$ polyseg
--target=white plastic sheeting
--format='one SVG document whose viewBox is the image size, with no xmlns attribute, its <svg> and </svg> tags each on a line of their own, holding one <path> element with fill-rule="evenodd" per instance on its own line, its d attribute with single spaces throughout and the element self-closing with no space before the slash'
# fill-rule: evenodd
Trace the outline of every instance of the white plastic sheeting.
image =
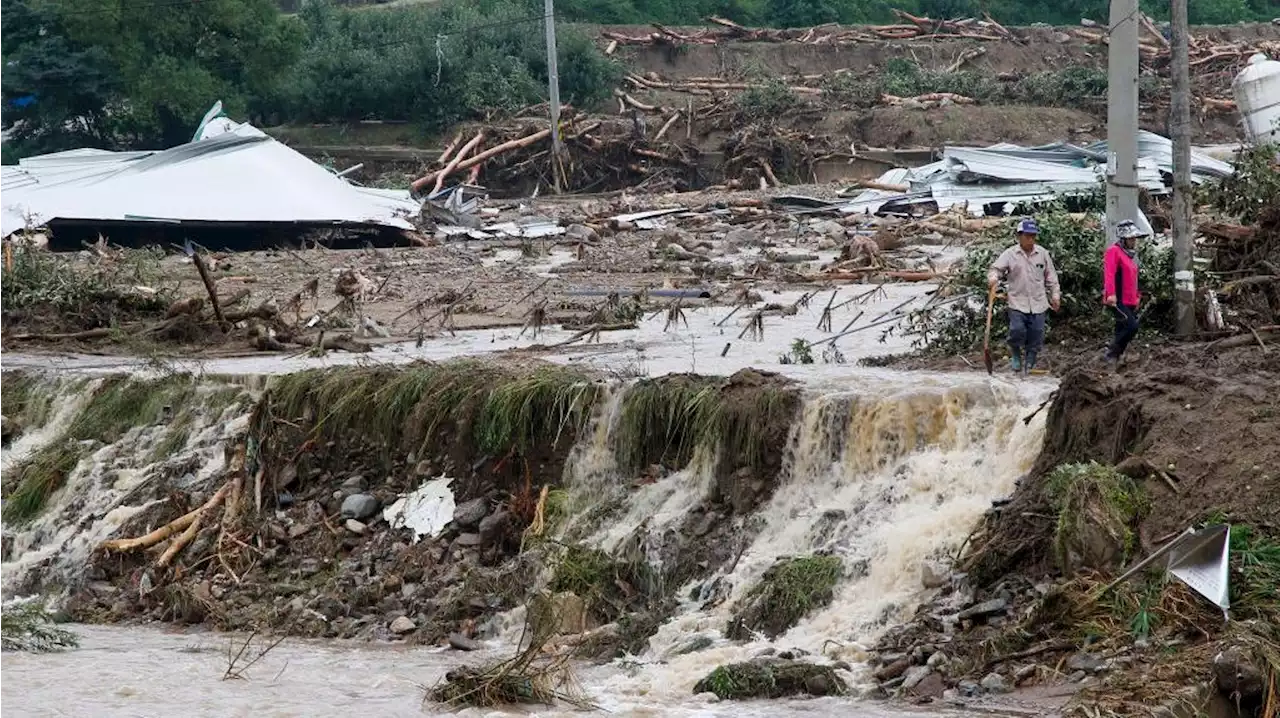
<svg viewBox="0 0 1280 718">
<path fill-rule="evenodd" d="M 437 537 L 452 520 L 456 506 L 453 493 L 449 486 L 453 479 L 442 476 L 424 483 L 416 490 L 399 499 L 384 510 L 383 517 L 393 529 L 409 528 L 415 532 L 415 541 L 425 536 Z"/>
<path fill-rule="evenodd" d="M 417 212 L 419 206 L 404 195 L 356 187 L 252 126 L 217 117 L 205 121 L 194 141 L 164 151 L 122 152 L 82 149 L 28 158 L 4 168 L 2 180 L 3 236 L 58 219 L 112 222 L 201 223 L 299 223 L 325 225 L 367 225 L 414 229 L 406 217 Z"/>
</svg>

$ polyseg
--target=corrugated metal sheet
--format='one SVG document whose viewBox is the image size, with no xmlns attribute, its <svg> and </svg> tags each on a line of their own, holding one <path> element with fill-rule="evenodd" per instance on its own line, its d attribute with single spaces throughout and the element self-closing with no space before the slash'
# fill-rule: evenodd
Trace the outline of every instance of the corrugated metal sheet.
<svg viewBox="0 0 1280 718">
<path fill-rule="evenodd" d="M 77 150 L 24 159 L 15 170 L 6 169 L 3 178 L 3 236 L 24 228 L 28 221 L 37 226 L 58 219 L 180 223 L 184 222 L 287 223 L 373 225 L 413 229 L 404 216 L 418 212 L 418 204 L 406 198 L 362 191 L 254 127 L 218 117 L 219 122 L 209 123 L 198 140 L 164 151 L 115 153 L 98 150 Z"/>
</svg>

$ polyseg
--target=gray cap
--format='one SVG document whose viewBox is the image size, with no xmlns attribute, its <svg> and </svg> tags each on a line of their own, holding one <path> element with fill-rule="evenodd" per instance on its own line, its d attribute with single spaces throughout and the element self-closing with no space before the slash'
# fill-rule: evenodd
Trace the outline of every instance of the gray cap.
<svg viewBox="0 0 1280 718">
<path fill-rule="evenodd" d="M 1148 236 L 1148 233 L 1139 228 L 1133 220 L 1123 220 L 1116 225 L 1116 235 L 1119 239 L 1138 238 Z"/>
</svg>

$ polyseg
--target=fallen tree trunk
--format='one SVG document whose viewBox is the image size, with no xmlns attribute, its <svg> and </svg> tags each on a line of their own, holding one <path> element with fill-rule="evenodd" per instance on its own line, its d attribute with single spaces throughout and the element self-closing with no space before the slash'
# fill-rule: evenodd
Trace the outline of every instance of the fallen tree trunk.
<svg viewBox="0 0 1280 718">
<path fill-rule="evenodd" d="M 126 539 L 109 540 L 102 543 L 99 548 L 106 551 L 126 552 L 149 547 L 157 544 L 176 533 L 187 529 L 206 511 L 216 507 L 223 501 L 231 488 L 232 482 L 228 481 L 203 505 L 141 537 Z"/>
<path fill-rule="evenodd" d="M 506 142 L 491 148 L 468 159 L 457 163 L 450 171 L 458 171 L 467 170 L 499 154 L 531 145 L 539 141 L 549 138 L 551 133 L 550 128 L 538 131 L 527 136 Z M 415 181 L 411 187 L 415 192 L 427 184 L 436 180 L 441 171 L 431 173 Z"/>
</svg>

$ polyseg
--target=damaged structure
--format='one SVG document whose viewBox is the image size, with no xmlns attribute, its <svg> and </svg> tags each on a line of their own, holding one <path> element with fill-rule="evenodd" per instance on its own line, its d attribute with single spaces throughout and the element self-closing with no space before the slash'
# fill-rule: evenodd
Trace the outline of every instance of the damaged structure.
<svg viewBox="0 0 1280 718">
<path fill-rule="evenodd" d="M 206 116 L 191 142 L 161 151 L 114 152 L 95 149 L 79 149 L 22 159 L 18 165 L 3 168 L 3 236 L 46 227 L 51 230 L 50 249 L 76 249 L 104 234 L 115 244 L 165 243 L 178 244 L 187 238 L 209 247 L 247 249 L 304 239 L 319 230 L 349 230 L 349 235 L 384 243 L 405 243 L 416 226 L 410 221 L 421 209 L 405 192 L 357 187 L 249 124 L 233 122 L 222 114 L 220 102 Z"/>
</svg>

